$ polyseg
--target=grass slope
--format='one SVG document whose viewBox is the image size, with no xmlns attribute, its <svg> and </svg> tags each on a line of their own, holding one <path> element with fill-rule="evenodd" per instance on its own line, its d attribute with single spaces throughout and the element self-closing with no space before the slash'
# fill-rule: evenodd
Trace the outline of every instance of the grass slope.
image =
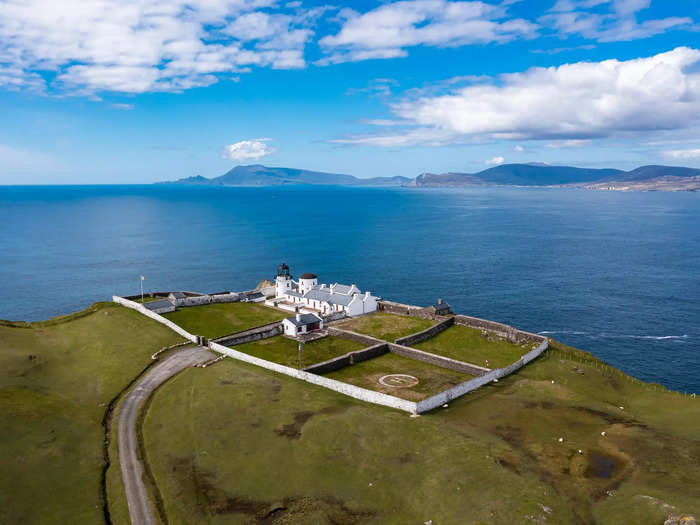
<svg viewBox="0 0 700 525">
<path fill-rule="evenodd" d="M 384 312 L 378 312 L 342 321 L 334 325 L 340 328 L 357 332 L 392 342 L 399 338 L 424 330 L 437 323 L 430 320 L 398 315 Z"/>
<path fill-rule="evenodd" d="M 431 519 L 435 525 L 480 523 L 659 524 L 670 514 L 700 514 L 697 480 L 700 475 L 700 402 L 632 379 L 584 353 L 555 344 L 549 353 L 513 375 L 419 418 L 350 399 L 329 391 L 228 359 L 207 369 L 187 370 L 158 391 L 145 419 L 144 436 L 154 474 L 164 498 L 170 523 L 344 523 L 419 524 Z"/>
<path fill-rule="evenodd" d="M 294 368 L 298 368 L 298 343 L 293 340 L 280 336 L 270 338 L 235 346 L 235 349 L 257 357 Z M 302 368 L 364 348 L 362 344 L 356 342 L 329 336 L 304 344 L 302 348 Z"/>
<path fill-rule="evenodd" d="M 103 523 L 102 503 L 100 497 L 100 478 L 103 465 L 103 432 L 101 421 L 108 402 L 116 395 L 151 361 L 150 355 L 159 348 L 179 341 L 178 335 L 134 311 L 109 303 L 99 303 L 82 312 L 43 323 L 0 323 L 0 472 L 0 523 Z"/>
<path fill-rule="evenodd" d="M 458 325 L 454 325 L 436 336 L 424 342 L 414 345 L 416 348 L 442 356 L 491 368 L 499 368 L 504 367 L 518 360 L 523 354 L 532 349 L 532 345 L 525 348 L 493 335 L 483 337 L 480 330 Z M 484 364 L 487 359 L 489 364 Z"/>
<path fill-rule="evenodd" d="M 185 307 L 163 315 L 189 332 L 196 335 L 202 335 L 208 338 L 215 338 L 283 319 L 291 314 L 270 308 L 257 303 L 247 303 L 238 302 L 234 303 L 216 303 L 192 307 Z"/>
</svg>

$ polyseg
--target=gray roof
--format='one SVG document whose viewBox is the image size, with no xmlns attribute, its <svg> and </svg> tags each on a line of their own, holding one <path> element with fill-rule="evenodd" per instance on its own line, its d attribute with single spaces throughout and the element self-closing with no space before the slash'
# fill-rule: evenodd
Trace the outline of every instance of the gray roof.
<svg viewBox="0 0 700 525">
<path fill-rule="evenodd" d="M 171 292 L 170 296 L 171 295 L 176 299 L 182 299 L 186 298 L 186 295 L 182 292 Z"/>
<path fill-rule="evenodd" d="M 352 289 L 352 286 L 342 285 L 344 284 L 335 283 L 334 288 L 334 293 L 336 293 L 349 294 L 351 289 Z M 359 289 L 358 292 L 359 294 Z"/>
<path fill-rule="evenodd" d="M 300 315 L 300 320 L 296 320 L 296 316 L 287 318 L 291 323 L 298 327 L 314 323 L 321 321 L 321 318 L 320 318 L 314 314 L 309 313 Z"/>
<path fill-rule="evenodd" d="M 297 291 L 295 290 L 287 290 L 283 293 L 286 295 L 298 297 L 303 297 L 303 295 Z"/>
<path fill-rule="evenodd" d="M 323 289 L 314 287 L 303 296 L 308 299 L 327 302 L 330 304 L 337 304 L 345 306 L 349 305 L 353 298 L 353 296 L 337 293 L 330 294 L 330 288 L 323 288 Z"/>
<path fill-rule="evenodd" d="M 257 291 L 252 291 L 254 292 L 250 292 L 243 294 L 243 297 L 248 299 L 252 299 L 262 297 L 264 296 L 261 292 Z"/>
<path fill-rule="evenodd" d="M 144 303 L 143 306 L 150 310 L 155 310 L 167 307 L 173 307 L 172 303 L 168 300 L 162 299 L 164 300 L 159 300 L 147 302 Z"/>
</svg>

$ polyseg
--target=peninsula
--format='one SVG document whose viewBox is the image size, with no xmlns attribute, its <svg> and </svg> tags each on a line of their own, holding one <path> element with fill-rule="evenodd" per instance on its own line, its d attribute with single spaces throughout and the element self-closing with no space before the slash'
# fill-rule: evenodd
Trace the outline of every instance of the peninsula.
<svg viewBox="0 0 700 525">
<path fill-rule="evenodd" d="M 700 513 L 700 500 L 695 489 L 700 470 L 700 424 L 697 398 L 629 377 L 590 354 L 504 324 L 453 313 L 447 301 L 438 300 L 426 307 L 401 304 L 362 289 L 356 284 L 324 283 L 310 271 L 293 278 L 291 268 L 281 263 L 272 279 L 263 279 L 256 288 L 240 292 L 165 291 L 112 299 L 74 314 L 38 323 L 0 321 L 0 394 L 3 450 L 0 489 L 9 502 L 0 508 L 0 522 L 90 523 L 210 523 L 224 521 L 248 523 L 563 523 L 690 524 Z"/>
</svg>

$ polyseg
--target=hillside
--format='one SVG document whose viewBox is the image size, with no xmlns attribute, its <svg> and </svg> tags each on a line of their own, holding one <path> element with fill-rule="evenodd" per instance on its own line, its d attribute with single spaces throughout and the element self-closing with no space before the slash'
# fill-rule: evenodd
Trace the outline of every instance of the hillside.
<svg viewBox="0 0 700 525">
<path fill-rule="evenodd" d="M 207 368 L 189 368 L 157 390 L 143 419 L 143 440 L 150 472 L 160 492 L 160 503 L 170 523 L 349 523 L 353 524 L 422 523 L 513 523 L 661 525 L 670 516 L 700 513 L 696 481 L 700 475 L 700 424 L 697 400 L 632 378 L 581 351 L 553 342 L 547 354 L 511 376 L 417 418 L 228 359 Z M 109 403 L 151 360 L 150 354 L 179 339 L 161 325 L 114 304 L 98 304 L 83 312 L 47 323 L 0 323 L 1 470 L 6 473 L 0 486 L 4 504 L 0 508 L 0 523 L 100 523 L 103 517 L 99 486 L 103 463 L 101 419 Z M 129 523 L 114 441 L 106 474 L 108 505 L 112 524 Z"/>
<path fill-rule="evenodd" d="M 238 186 L 269 186 L 295 184 L 328 185 L 363 186 L 401 186 L 411 180 L 405 177 L 380 177 L 361 179 L 351 175 L 311 171 L 310 170 L 280 167 L 268 167 L 260 165 L 237 166 L 220 176 L 209 179 L 201 176 L 189 177 L 173 181 L 164 182 L 159 184 L 186 184 L 209 185 Z"/>
<path fill-rule="evenodd" d="M 598 169 L 543 165 L 544 164 L 506 164 L 487 169 L 477 173 L 449 173 L 439 174 L 423 173 L 406 186 L 419 187 L 448 187 L 482 185 L 550 186 L 579 186 L 594 189 L 619 189 L 615 186 L 631 187 L 639 183 L 644 183 L 644 189 L 654 189 L 655 183 L 668 185 L 669 180 L 676 182 L 678 187 L 685 189 L 694 189 L 696 183 L 694 179 L 700 177 L 700 169 L 651 165 L 643 166 L 627 172 L 615 169 Z"/>
</svg>

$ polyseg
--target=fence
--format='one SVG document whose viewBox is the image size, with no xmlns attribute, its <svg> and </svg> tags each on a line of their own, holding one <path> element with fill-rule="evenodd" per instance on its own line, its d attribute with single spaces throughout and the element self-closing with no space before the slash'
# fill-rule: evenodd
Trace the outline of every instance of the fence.
<svg viewBox="0 0 700 525">
<path fill-rule="evenodd" d="M 445 330 L 455 323 L 455 317 L 451 317 L 444 320 L 420 332 L 404 337 L 398 339 L 394 342 L 399 345 L 408 346 L 419 343 L 431 338 Z"/>
</svg>

